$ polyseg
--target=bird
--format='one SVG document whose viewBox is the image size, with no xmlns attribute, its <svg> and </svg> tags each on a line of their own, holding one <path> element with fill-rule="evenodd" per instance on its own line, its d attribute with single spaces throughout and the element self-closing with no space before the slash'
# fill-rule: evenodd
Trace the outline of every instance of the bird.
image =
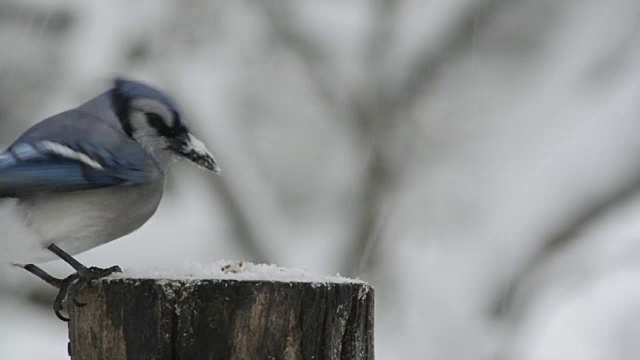
<svg viewBox="0 0 640 360">
<path fill-rule="evenodd" d="M 122 271 L 118 265 L 108 268 L 88 267 L 76 260 L 75 255 L 125 236 L 138 229 L 152 217 L 160 203 L 168 170 L 175 160 L 187 159 L 206 170 L 217 173 L 221 171 L 214 157 L 204 144 L 193 135 L 184 121 L 181 110 L 173 98 L 157 88 L 143 82 L 118 76 L 113 82 L 112 88 L 76 107 L 44 119 L 28 129 L 0 154 L 0 261 L 20 267 L 60 290 L 52 306 L 56 316 L 65 321 L 69 320 L 63 313 L 71 289 L 84 286 L 95 280 Z M 74 274 L 62 279 L 50 275 L 36 264 L 60 258 L 74 268 Z M 74 298 L 74 304 L 83 305 Z"/>
</svg>

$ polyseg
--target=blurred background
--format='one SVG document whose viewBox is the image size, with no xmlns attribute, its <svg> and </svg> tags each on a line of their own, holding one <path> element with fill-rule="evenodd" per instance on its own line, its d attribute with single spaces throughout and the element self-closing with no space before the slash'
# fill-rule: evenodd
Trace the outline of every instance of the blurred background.
<svg viewBox="0 0 640 360">
<path fill-rule="evenodd" d="M 36 121 L 79 104 L 109 88 L 112 76 L 125 75 L 149 82 L 169 92 L 181 104 L 195 133 L 214 151 L 224 173 L 214 177 L 185 164 L 176 165 L 168 182 L 168 190 L 155 217 L 136 233 L 81 255 L 79 260 L 91 265 L 147 268 L 229 259 L 274 263 L 315 272 L 360 277 L 376 287 L 376 350 L 378 359 L 638 359 L 640 351 L 640 149 L 640 2 L 628 0 L 558 1 L 491 0 L 251 1 L 36 1 L 0 0 L 0 142 L 4 147 Z M 67 359 L 67 327 L 50 310 L 55 291 L 23 270 L 0 266 L 0 359 Z M 44 266 L 59 277 L 71 270 L 57 261 Z"/>
</svg>

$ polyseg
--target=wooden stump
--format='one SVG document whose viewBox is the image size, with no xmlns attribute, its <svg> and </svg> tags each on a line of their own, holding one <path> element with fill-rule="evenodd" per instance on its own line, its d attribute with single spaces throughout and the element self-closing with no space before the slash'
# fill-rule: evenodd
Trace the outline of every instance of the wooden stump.
<svg viewBox="0 0 640 360">
<path fill-rule="evenodd" d="M 70 338 L 69 350 L 72 360 L 96 360 L 181 359 L 187 360 L 212 359 L 374 359 L 373 338 L 374 294 L 370 285 L 360 282 L 301 282 L 246 280 L 169 280 L 121 278 L 101 281 L 80 291 L 79 300 L 88 305 L 70 308 L 69 334 Z"/>
</svg>

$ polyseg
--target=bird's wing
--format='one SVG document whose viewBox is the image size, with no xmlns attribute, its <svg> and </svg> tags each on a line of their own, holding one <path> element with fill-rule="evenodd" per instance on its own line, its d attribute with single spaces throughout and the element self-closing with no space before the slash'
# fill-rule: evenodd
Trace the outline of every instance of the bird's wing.
<svg viewBox="0 0 640 360">
<path fill-rule="evenodd" d="M 73 144 L 65 144 L 49 141 L 42 141 L 31 144 L 27 143 L 16 143 L 8 150 L 0 154 L 0 197 L 13 196 L 21 194 L 44 191 L 74 191 L 92 189 L 117 185 L 133 185 L 147 182 L 147 177 L 143 167 L 124 159 L 115 157 L 108 149 L 100 148 L 80 142 Z"/>
<path fill-rule="evenodd" d="M 52 118 L 43 121 L 54 127 L 52 131 L 42 131 L 49 126 L 36 126 L 26 133 L 0 155 L 0 197 L 9 197 L 40 192 L 57 192 L 87 190 L 113 186 L 125 186 L 147 183 L 156 169 L 150 169 L 153 165 L 146 153 L 138 143 L 130 139 L 111 127 L 93 119 L 76 121 L 70 126 L 68 121 Z"/>
</svg>

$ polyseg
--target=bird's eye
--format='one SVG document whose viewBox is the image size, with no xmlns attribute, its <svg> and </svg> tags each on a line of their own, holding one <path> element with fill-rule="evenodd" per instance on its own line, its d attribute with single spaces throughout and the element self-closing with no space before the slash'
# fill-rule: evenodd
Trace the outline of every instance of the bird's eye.
<svg viewBox="0 0 640 360">
<path fill-rule="evenodd" d="M 155 128 L 161 131 L 166 128 L 168 128 L 168 127 L 165 122 L 160 115 L 159 115 L 155 113 L 149 113 L 145 113 L 148 122 L 150 126 Z"/>
<path fill-rule="evenodd" d="M 145 114 L 148 122 L 150 126 L 156 129 L 159 135 L 170 138 L 174 137 L 178 135 L 180 131 L 176 126 L 171 127 L 167 125 L 167 124 L 161 116 L 155 113 L 149 112 Z"/>
</svg>

